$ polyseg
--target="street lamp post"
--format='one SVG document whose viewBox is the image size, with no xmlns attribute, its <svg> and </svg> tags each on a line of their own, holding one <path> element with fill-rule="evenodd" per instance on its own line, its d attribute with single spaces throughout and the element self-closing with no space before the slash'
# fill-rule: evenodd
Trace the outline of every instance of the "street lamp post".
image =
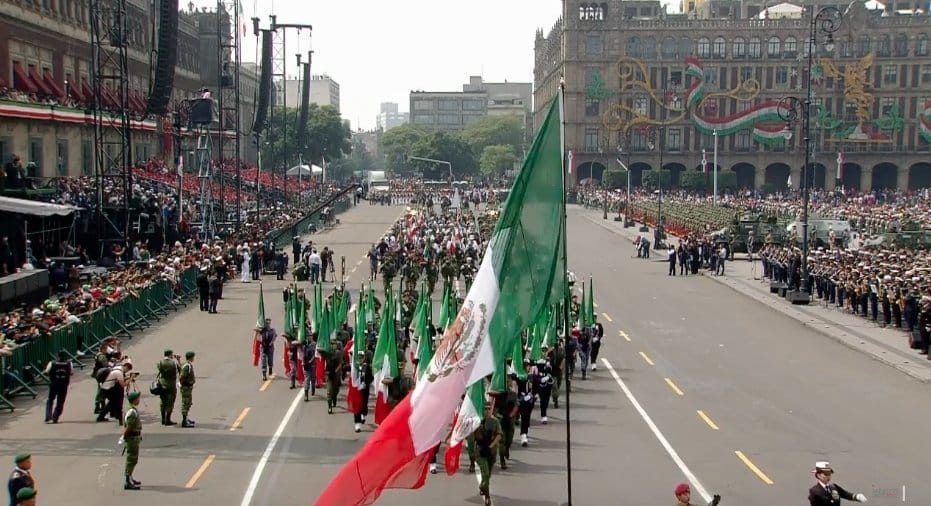
<svg viewBox="0 0 931 506">
<path fill-rule="evenodd" d="M 783 132 L 787 142 L 792 136 L 792 131 L 801 113 L 803 138 L 805 153 L 805 161 L 802 170 L 802 250 L 800 291 L 810 295 L 808 264 L 809 248 L 809 201 L 811 158 L 811 143 L 810 110 L 812 103 L 812 95 L 811 74 L 818 31 L 825 35 L 825 49 L 829 52 L 833 50 L 834 43 L 832 34 L 840 29 L 843 15 L 837 7 L 829 6 L 816 11 L 812 10 L 807 52 L 806 96 L 804 100 L 791 96 L 780 99 L 778 110 L 780 116 L 787 123 Z"/>
<path fill-rule="evenodd" d="M 718 198 L 718 133 L 716 127 L 713 131 L 713 178 L 713 205 L 716 207 Z"/>
</svg>

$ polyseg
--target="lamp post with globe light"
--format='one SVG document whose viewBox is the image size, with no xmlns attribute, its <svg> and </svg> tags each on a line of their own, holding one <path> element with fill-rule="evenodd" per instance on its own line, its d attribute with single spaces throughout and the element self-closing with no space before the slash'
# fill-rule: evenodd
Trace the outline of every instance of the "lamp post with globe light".
<svg viewBox="0 0 931 506">
<path fill-rule="evenodd" d="M 805 154 L 805 161 L 802 170 L 802 247 L 800 291 L 810 295 L 808 264 L 809 246 L 809 197 L 811 180 L 811 127 L 810 116 L 813 92 L 811 78 L 814 56 L 818 35 L 823 33 L 825 50 L 830 53 L 834 48 L 833 34 L 840 29 L 843 15 L 837 7 L 829 6 L 816 11 L 812 10 L 807 50 L 806 96 L 803 100 L 793 96 L 788 96 L 780 99 L 777 111 L 786 125 L 782 132 L 787 142 L 791 139 L 800 115 L 802 122 L 802 131 Z"/>
</svg>

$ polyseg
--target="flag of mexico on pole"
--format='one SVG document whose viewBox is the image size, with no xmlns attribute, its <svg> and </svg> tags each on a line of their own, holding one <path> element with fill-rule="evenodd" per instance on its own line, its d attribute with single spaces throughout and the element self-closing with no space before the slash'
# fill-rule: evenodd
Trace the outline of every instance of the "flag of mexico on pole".
<svg viewBox="0 0 931 506">
<path fill-rule="evenodd" d="M 253 366 L 258 368 L 261 354 L 261 331 L 265 326 L 265 320 L 266 320 L 262 285 L 260 282 L 260 291 L 258 300 L 257 319 L 255 330 L 253 337 Z"/>
<path fill-rule="evenodd" d="M 316 501 L 316 506 L 349 506 L 373 504 L 386 488 L 416 489 L 424 484 L 433 448 L 446 439 L 452 421 L 466 389 L 495 371 L 513 352 L 514 340 L 551 303 L 565 296 L 564 207 L 564 181 L 565 175 L 560 98 L 553 102 L 503 208 L 472 286 L 452 323 L 447 327 L 427 369 L 412 391 L 388 416 L 357 454 L 339 471 Z M 472 418 L 459 415 L 450 439 L 450 446 L 459 445 L 470 433 Z"/>
</svg>

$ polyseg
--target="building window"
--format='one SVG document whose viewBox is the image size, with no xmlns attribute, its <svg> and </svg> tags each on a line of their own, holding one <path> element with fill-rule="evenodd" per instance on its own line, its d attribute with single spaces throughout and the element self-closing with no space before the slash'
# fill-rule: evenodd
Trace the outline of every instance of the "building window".
<svg viewBox="0 0 931 506">
<path fill-rule="evenodd" d="M 35 163 L 37 173 L 43 171 L 43 142 L 41 138 L 31 138 L 29 141 L 29 157 L 26 163 Z M 33 174 L 29 174 L 27 170 L 27 177 L 40 177 L 40 173 Z"/>
<path fill-rule="evenodd" d="M 871 47 L 871 41 L 869 35 L 862 35 L 859 39 L 857 45 L 857 57 L 863 57 L 867 55 L 870 51 Z"/>
<path fill-rule="evenodd" d="M 438 118 L 438 123 L 444 125 L 461 125 L 461 116 L 454 114 L 440 114 Z"/>
<path fill-rule="evenodd" d="M 931 64 L 922 64 L 922 75 L 921 77 L 922 83 L 931 83 Z"/>
<path fill-rule="evenodd" d="M 888 35 L 883 35 L 877 38 L 877 55 L 881 57 L 888 57 L 891 53 L 890 40 Z"/>
<path fill-rule="evenodd" d="M 648 111 L 649 103 L 647 97 L 640 95 L 635 98 L 634 109 L 636 113 L 643 116 L 648 116 Z"/>
<path fill-rule="evenodd" d="M 713 47 L 713 53 L 715 58 L 725 58 L 726 54 L 726 40 L 722 37 L 718 37 L 714 40 Z"/>
<path fill-rule="evenodd" d="M 657 55 L 656 41 L 654 37 L 648 37 L 643 40 L 643 57 L 649 59 L 655 59 Z"/>
<path fill-rule="evenodd" d="M 740 77 L 742 81 L 745 81 L 753 78 L 753 68 L 744 66 L 745 67 L 741 67 L 740 72 Z"/>
<path fill-rule="evenodd" d="M 678 152 L 681 148 L 681 130 L 677 128 L 673 128 L 668 130 L 667 143 L 667 149 L 672 152 Z"/>
<path fill-rule="evenodd" d="M 485 101 L 481 100 L 463 100 L 462 105 L 463 110 L 474 111 L 478 111 L 482 110 L 482 107 Z"/>
<path fill-rule="evenodd" d="M 775 76 L 775 81 L 777 85 L 786 85 L 788 82 L 788 76 L 789 74 L 788 67 L 782 66 L 776 67 Z"/>
<path fill-rule="evenodd" d="M 927 56 L 928 52 L 928 41 L 926 35 L 922 34 L 917 36 L 916 43 L 916 56 Z"/>
<path fill-rule="evenodd" d="M 675 39 L 671 37 L 665 37 L 662 43 L 661 48 L 662 57 L 671 59 L 677 57 L 677 43 Z"/>
<path fill-rule="evenodd" d="M 596 128 L 586 128 L 584 135 L 584 144 L 586 152 L 593 152 L 598 151 L 599 145 L 599 130 Z"/>
<path fill-rule="evenodd" d="M 741 130 L 736 133 L 735 138 L 735 145 L 736 149 L 741 150 L 749 150 L 751 146 L 751 135 L 749 130 Z"/>
<path fill-rule="evenodd" d="M 64 139 L 58 139 L 56 144 L 57 150 L 57 176 L 67 176 L 69 167 L 68 156 L 68 141 Z"/>
<path fill-rule="evenodd" d="M 83 140 L 81 146 L 81 161 L 82 175 L 87 176 L 94 174 L 92 145 L 90 140 Z"/>
<path fill-rule="evenodd" d="M 678 56 L 681 57 L 689 56 L 693 55 L 693 45 L 691 39 L 684 37 L 679 40 L 678 49 Z"/>
<path fill-rule="evenodd" d="M 598 116 L 600 112 L 600 100 L 596 98 L 586 98 L 585 103 L 585 112 L 586 116 Z"/>
<path fill-rule="evenodd" d="M 444 111 L 457 111 L 460 109 L 459 105 L 459 101 L 446 99 L 442 99 L 438 101 L 438 109 Z"/>
<path fill-rule="evenodd" d="M 11 152 L 12 146 L 11 139 L 7 137 L 0 137 L 0 162 L 5 163 L 11 160 Z"/>
<path fill-rule="evenodd" d="M 761 39 L 757 37 L 753 37 L 749 39 L 748 50 L 748 54 L 750 58 L 761 58 Z"/>
<path fill-rule="evenodd" d="M 798 52 L 797 40 L 793 37 L 788 37 L 784 42 L 783 46 L 784 56 L 787 58 L 794 58 L 797 56 Z"/>
<path fill-rule="evenodd" d="M 897 83 L 898 67 L 897 65 L 883 65 L 883 84 L 888 84 L 893 85 Z"/>
<path fill-rule="evenodd" d="M 718 80 L 717 78 L 719 73 L 717 67 L 704 67 L 704 82 L 710 84 L 716 84 Z"/>
<path fill-rule="evenodd" d="M 905 33 L 896 35 L 895 44 L 895 56 L 899 57 L 903 57 L 908 56 L 908 37 Z"/>
<path fill-rule="evenodd" d="M 642 57 L 642 46 L 641 39 L 635 36 L 628 39 L 627 44 L 626 52 L 627 56 L 636 57 Z"/>
<path fill-rule="evenodd" d="M 435 120 L 434 116 L 427 114 L 415 114 L 413 117 L 413 121 L 415 124 L 430 125 L 434 124 Z"/>
<path fill-rule="evenodd" d="M 773 58 L 777 58 L 781 56 L 781 40 L 777 37 L 773 36 L 768 41 L 768 49 L 767 53 L 768 57 Z"/>
<path fill-rule="evenodd" d="M 589 56 L 601 56 L 603 49 L 602 39 L 600 35 L 587 35 L 585 41 L 585 54 Z"/>
<path fill-rule="evenodd" d="M 585 21 L 602 21 L 606 19 L 607 4 L 584 3 L 579 6 L 579 19 Z"/>
<path fill-rule="evenodd" d="M 433 110 L 433 100 L 415 100 L 414 105 L 414 110 Z"/>
<path fill-rule="evenodd" d="M 700 58 L 706 58 L 710 57 L 711 53 L 710 39 L 704 37 L 698 38 L 697 47 L 697 56 Z"/>
<path fill-rule="evenodd" d="M 741 37 L 736 37 L 733 42 L 733 58 L 744 58 L 746 55 L 746 40 Z"/>
</svg>

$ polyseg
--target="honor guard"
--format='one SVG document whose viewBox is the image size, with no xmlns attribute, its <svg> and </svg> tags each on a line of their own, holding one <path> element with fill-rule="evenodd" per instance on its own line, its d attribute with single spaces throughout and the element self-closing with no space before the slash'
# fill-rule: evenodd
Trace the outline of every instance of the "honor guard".
<svg viewBox="0 0 931 506">
<path fill-rule="evenodd" d="M 484 417 L 481 424 L 473 435 L 476 452 L 476 460 L 478 464 L 481 478 L 479 486 L 479 490 L 486 506 L 491 505 L 489 488 L 491 473 L 495 463 L 497 450 L 503 437 L 500 424 L 494 413 L 494 403 L 486 403 Z"/>
<path fill-rule="evenodd" d="M 274 344 L 277 338 L 276 330 L 271 327 L 271 319 L 266 317 L 264 326 L 259 332 L 260 343 L 261 361 L 260 365 L 262 372 L 262 377 L 263 381 L 267 380 L 272 374 L 272 370 L 274 358 Z"/>
<path fill-rule="evenodd" d="M 133 474 L 138 461 L 142 430 L 141 419 L 137 409 L 140 399 L 140 393 L 137 391 L 130 393 L 127 397 L 131 407 L 126 411 L 124 418 L 124 431 L 122 440 L 125 445 L 124 451 L 126 456 L 124 473 L 125 479 L 124 490 L 137 490 L 141 488 L 142 482 L 134 479 Z"/>
<path fill-rule="evenodd" d="M 303 385 L 304 391 L 304 402 L 309 402 L 309 395 L 315 395 L 316 383 L 317 352 L 316 349 L 316 334 L 311 334 L 310 339 L 303 345 L 303 360 L 302 365 L 304 369 L 305 380 Z"/>
<path fill-rule="evenodd" d="M 9 506 L 15 506 L 17 503 L 17 494 L 22 490 L 27 488 L 35 490 L 35 483 L 31 473 L 31 453 L 20 453 L 14 457 L 15 467 L 8 479 Z"/>
<path fill-rule="evenodd" d="M 840 486 L 831 482 L 832 476 L 834 472 L 829 462 L 824 461 L 820 461 L 815 463 L 815 467 L 812 471 L 815 475 L 817 482 L 809 490 L 809 500 L 810 506 L 839 506 L 842 500 L 861 502 L 867 502 L 867 497 L 861 493 L 852 494 Z"/>
<path fill-rule="evenodd" d="M 533 379 L 533 387 L 537 396 L 539 399 L 541 422 L 545 426 L 548 422 L 547 412 L 555 383 L 556 382 L 553 375 L 553 371 L 548 360 L 542 359 L 537 362 Z"/>
<path fill-rule="evenodd" d="M 29 487 L 25 487 L 17 492 L 15 500 L 17 506 L 35 506 L 37 493 L 33 488 Z"/>
<path fill-rule="evenodd" d="M 360 354 L 359 374 L 362 381 L 362 386 L 360 394 L 361 399 L 358 412 L 354 413 L 354 431 L 357 433 L 361 432 L 361 427 L 366 421 L 369 409 L 369 402 L 371 385 L 374 380 L 373 370 L 371 366 L 372 354 L 367 350 L 362 350 Z"/>
<path fill-rule="evenodd" d="M 181 366 L 179 378 L 180 388 L 182 403 L 181 411 L 182 415 L 182 428 L 189 428 L 195 426 L 195 421 L 188 416 L 192 403 L 192 394 L 196 378 L 193 366 L 193 361 L 196 354 L 192 351 L 188 351 L 185 355 L 186 362 Z"/>
<path fill-rule="evenodd" d="M 318 350 L 325 362 L 328 414 L 333 414 L 333 409 L 336 405 L 341 383 L 343 356 L 342 350 L 338 348 L 338 341 L 330 341 L 330 350 Z"/>
<path fill-rule="evenodd" d="M 676 486 L 675 491 L 675 496 L 677 500 L 677 506 L 697 506 L 690 503 L 690 488 L 688 484 L 683 483 Z M 716 506 L 720 503 L 721 495 L 714 494 L 712 501 L 707 506 Z"/>
<path fill-rule="evenodd" d="M 173 354 L 172 349 L 165 349 L 163 358 L 157 363 L 157 369 L 158 381 L 161 387 L 160 401 L 161 421 L 162 425 L 177 425 L 171 418 L 177 394 L 177 385 L 178 373 L 180 369 L 180 357 Z"/>
<path fill-rule="evenodd" d="M 499 421 L 502 434 L 499 445 L 498 454 L 502 470 L 507 470 L 507 462 L 510 458 L 509 450 L 513 441 L 514 431 L 514 420 L 518 413 L 518 398 L 517 393 L 513 390 L 509 384 L 505 392 L 500 393 L 496 396 L 494 404 Z"/>
</svg>

